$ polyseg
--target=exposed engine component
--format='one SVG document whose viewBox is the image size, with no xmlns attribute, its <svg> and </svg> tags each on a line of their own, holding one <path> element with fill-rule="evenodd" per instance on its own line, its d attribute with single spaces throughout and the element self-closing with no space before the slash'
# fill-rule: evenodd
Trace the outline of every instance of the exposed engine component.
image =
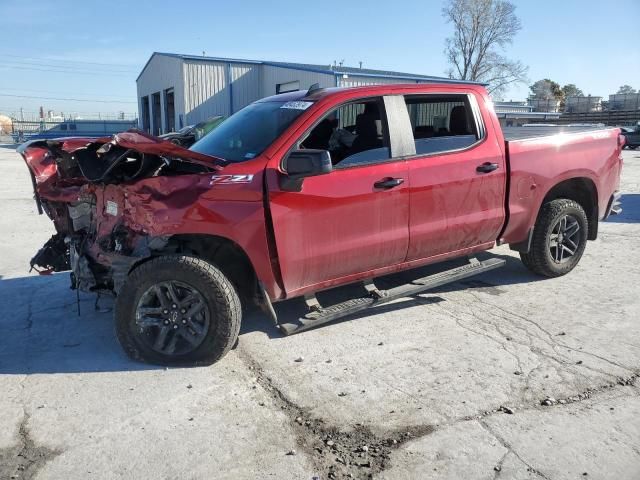
<svg viewBox="0 0 640 480">
<path fill-rule="evenodd" d="M 154 202 L 162 202 L 169 193 L 176 192 L 175 185 L 168 189 L 165 179 L 156 177 L 185 176 L 180 195 L 176 195 L 174 208 L 187 210 L 196 198 L 211 189 L 211 177 L 207 173 L 219 171 L 225 160 L 199 153 L 137 131 L 129 131 L 107 138 L 90 139 L 68 138 L 53 140 L 37 140 L 23 144 L 18 150 L 27 163 L 34 187 L 34 194 L 39 209 L 51 218 L 58 232 L 41 248 L 31 261 L 31 267 L 44 274 L 71 270 L 71 288 L 85 291 L 117 293 L 135 264 L 160 252 L 166 251 L 170 236 L 153 232 L 154 219 L 149 207 Z"/>
</svg>

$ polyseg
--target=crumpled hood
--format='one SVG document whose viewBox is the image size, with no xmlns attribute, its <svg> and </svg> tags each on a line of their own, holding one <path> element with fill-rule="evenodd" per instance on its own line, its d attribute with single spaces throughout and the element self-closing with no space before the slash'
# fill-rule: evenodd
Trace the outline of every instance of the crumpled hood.
<svg viewBox="0 0 640 480">
<path fill-rule="evenodd" d="M 93 138 L 79 137 L 72 137 L 49 140 L 36 140 L 24 143 L 17 150 L 23 157 L 31 173 L 34 187 L 49 184 L 55 181 L 58 186 L 78 185 L 85 183 L 120 183 L 162 174 L 165 169 L 167 174 L 192 173 L 200 171 L 216 171 L 222 169 L 226 162 L 218 158 L 190 150 L 170 142 L 134 129 L 108 137 Z"/>
<path fill-rule="evenodd" d="M 145 133 L 138 130 L 133 129 L 128 131 L 114 135 L 113 142 L 118 145 L 127 148 L 134 149 L 139 152 L 176 158 L 187 161 L 218 169 L 222 168 L 220 163 L 226 163 L 223 159 L 196 152 L 154 136 Z"/>
</svg>

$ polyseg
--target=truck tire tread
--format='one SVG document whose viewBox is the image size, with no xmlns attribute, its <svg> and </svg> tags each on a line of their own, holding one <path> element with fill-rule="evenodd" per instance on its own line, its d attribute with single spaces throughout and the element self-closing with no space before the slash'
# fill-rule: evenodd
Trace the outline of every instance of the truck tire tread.
<svg viewBox="0 0 640 480">
<path fill-rule="evenodd" d="M 557 199 L 544 204 L 541 209 L 535 224 L 530 251 L 526 253 L 519 253 L 523 264 L 531 271 L 539 275 L 551 278 L 562 276 L 570 272 L 578 263 L 586 246 L 588 227 L 588 221 L 585 211 L 576 201 L 568 199 Z M 548 249 L 547 237 L 556 220 L 560 215 L 570 213 L 575 216 L 581 224 L 581 242 L 571 261 L 559 265 L 552 262 Z"/>
<path fill-rule="evenodd" d="M 116 299 L 115 308 L 116 331 L 118 339 L 128 356 L 134 360 L 163 365 L 209 365 L 224 357 L 235 344 L 239 333 L 242 315 L 241 303 L 235 288 L 220 270 L 213 265 L 199 258 L 187 255 L 164 255 L 152 259 L 135 268 L 129 275 Z M 200 347 L 190 354 L 179 357 L 169 357 L 144 348 L 136 341 L 131 332 L 132 319 L 135 318 L 135 308 L 138 297 L 153 278 L 168 271 L 187 277 L 200 288 L 201 293 L 214 311 L 211 325 L 207 336 Z"/>
</svg>

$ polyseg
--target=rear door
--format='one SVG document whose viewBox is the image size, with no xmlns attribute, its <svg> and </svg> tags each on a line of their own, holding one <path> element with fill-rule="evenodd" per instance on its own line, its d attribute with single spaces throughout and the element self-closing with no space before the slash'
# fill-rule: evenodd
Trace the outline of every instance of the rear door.
<svg viewBox="0 0 640 480">
<path fill-rule="evenodd" d="M 414 139 L 415 155 L 408 158 L 410 185 L 409 199 L 410 207 L 410 241 L 407 259 L 409 261 L 450 253 L 494 241 L 497 237 L 504 221 L 506 169 L 501 147 L 492 133 L 487 132 L 475 97 L 471 94 L 436 94 L 404 95 Z"/>
<path fill-rule="evenodd" d="M 403 262 L 407 253 L 409 238 L 409 206 L 407 161 L 393 158 L 399 148 L 394 132 L 397 128 L 396 118 L 406 119 L 406 110 L 402 97 L 371 97 L 352 101 L 327 110 L 327 114 L 295 142 L 292 148 L 320 148 L 330 150 L 334 167 L 332 173 L 305 179 L 301 192 L 284 191 L 279 184 L 280 173 L 273 169 L 267 171 L 270 207 L 280 267 L 285 289 L 288 295 L 314 285 L 322 288 L 357 274 Z"/>
</svg>

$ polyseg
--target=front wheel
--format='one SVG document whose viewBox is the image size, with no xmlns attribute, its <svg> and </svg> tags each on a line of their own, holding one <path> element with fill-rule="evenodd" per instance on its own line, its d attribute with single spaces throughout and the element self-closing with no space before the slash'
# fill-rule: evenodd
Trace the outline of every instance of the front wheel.
<svg viewBox="0 0 640 480">
<path fill-rule="evenodd" d="M 548 277 L 557 277 L 569 273 L 578 263 L 585 249 L 588 235 L 588 221 L 584 210 L 577 202 L 567 199 L 557 199 L 543 205 L 535 225 L 530 252 L 520 254 L 521 259 L 527 268 L 537 274 Z"/>
<path fill-rule="evenodd" d="M 131 272 L 117 296 L 115 308 L 116 330 L 119 341 L 126 352 L 133 359 L 161 365 L 209 365 L 223 357 L 233 346 L 237 338 L 241 320 L 241 305 L 236 291 L 228 279 L 214 266 L 198 258 L 178 255 L 157 257 L 142 264 Z"/>
</svg>

